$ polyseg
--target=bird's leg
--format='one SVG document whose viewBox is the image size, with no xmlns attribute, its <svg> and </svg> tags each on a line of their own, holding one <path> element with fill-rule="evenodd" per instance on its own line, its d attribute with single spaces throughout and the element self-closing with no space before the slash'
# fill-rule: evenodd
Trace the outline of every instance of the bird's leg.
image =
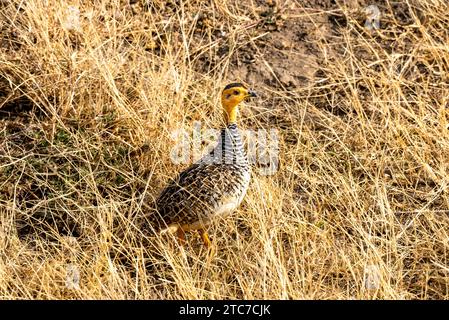
<svg viewBox="0 0 449 320">
<path fill-rule="evenodd" d="M 179 243 L 181 246 L 185 245 L 186 241 L 185 237 L 185 233 L 183 229 L 181 228 L 183 227 L 178 227 L 177 231 L 177 235 Z"/>
<path fill-rule="evenodd" d="M 207 233 L 204 229 L 199 229 L 198 231 L 201 236 L 202 239 L 204 244 L 207 248 L 211 248 L 212 246 L 212 242 L 211 242 Z"/>
<path fill-rule="evenodd" d="M 213 258 L 216 254 L 216 249 L 215 247 L 210 240 L 208 235 L 206 231 L 203 229 L 199 229 L 198 231 L 201 236 L 202 239 L 204 244 L 207 248 L 208 253 L 207 256 L 207 262 L 210 263 Z"/>
</svg>

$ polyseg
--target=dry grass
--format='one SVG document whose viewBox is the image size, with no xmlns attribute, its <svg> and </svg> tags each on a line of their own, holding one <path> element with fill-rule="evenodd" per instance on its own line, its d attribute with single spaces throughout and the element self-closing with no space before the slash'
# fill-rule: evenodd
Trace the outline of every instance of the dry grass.
<svg viewBox="0 0 449 320">
<path fill-rule="evenodd" d="M 148 1 L 138 1 L 129 6 L 128 1 L 25 1 L 0 1 L 0 178 L 0 298 L 5 299 L 131 299 L 364 299 L 447 299 L 449 295 L 449 191 L 449 116 L 448 112 L 449 32 L 448 6 L 445 0 L 392 2 L 378 1 L 382 13 L 381 29 L 370 33 L 364 28 L 363 1 L 269 1 Z M 169 134 L 179 128 L 191 129 L 195 120 L 201 121 L 204 129 L 220 126 L 222 111 L 217 107 L 222 86 L 231 81 L 249 79 L 239 73 L 245 65 L 253 66 L 248 75 L 262 97 L 242 110 L 241 125 L 247 128 L 279 129 L 280 168 L 274 176 L 262 176 L 255 167 L 251 187 L 242 207 L 229 219 L 218 221 L 210 230 L 219 252 L 210 260 L 197 237 L 190 236 L 190 246 L 181 249 L 173 238 L 155 236 L 140 229 L 139 218 L 151 211 L 151 200 L 169 178 L 184 167 L 170 162 L 170 151 L 174 144 Z M 301 75 L 309 68 L 313 76 L 293 79 L 297 86 L 288 87 L 284 75 L 275 71 L 280 65 Z M 75 267 L 79 272 L 79 288 L 67 286 L 65 281 Z M 283 33 L 293 45 L 272 46 Z M 378 279 L 378 288 L 367 288 L 366 281 L 369 277 Z M 295 26 L 305 34 L 290 34 Z M 78 7 L 81 20 L 69 19 L 75 15 Z"/>
</svg>

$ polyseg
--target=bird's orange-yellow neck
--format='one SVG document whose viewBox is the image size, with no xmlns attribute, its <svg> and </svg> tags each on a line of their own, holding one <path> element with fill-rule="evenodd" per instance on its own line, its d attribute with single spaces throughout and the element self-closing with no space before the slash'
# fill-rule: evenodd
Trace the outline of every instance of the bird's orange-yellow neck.
<svg viewBox="0 0 449 320">
<path fill-rule="evenodd" d="M 222 99 L 222 103 L 224 111 L 224 116 L 226 123 L 227 124 L 236 123 L 238 111 L 238 105 L 240 101 L 237 100 L 239 99 Z"/>
</svg>

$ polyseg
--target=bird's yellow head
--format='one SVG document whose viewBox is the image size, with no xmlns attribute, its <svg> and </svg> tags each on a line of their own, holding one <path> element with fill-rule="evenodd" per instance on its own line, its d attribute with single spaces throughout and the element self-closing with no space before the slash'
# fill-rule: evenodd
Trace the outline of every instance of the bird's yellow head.
<svg viewBox="0 0 449 320">
<path fill-rule="evenodd" d="M 224 110 L 225 119 L 227 123 L 235 123 L 237 115 L 239 103 L 248 98 L 256 96 L 255 92 L 251 89 L 247 89 L 243 84 L 239 83 L 231 83 L 225 87 L 222 93 L 221 99 Z"/>
</svg>

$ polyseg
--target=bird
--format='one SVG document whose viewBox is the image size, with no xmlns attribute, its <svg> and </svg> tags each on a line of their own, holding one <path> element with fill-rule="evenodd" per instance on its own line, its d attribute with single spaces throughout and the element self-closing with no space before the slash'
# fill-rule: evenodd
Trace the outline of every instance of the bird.
<svg viewBox="0 0 449 320">
<path fill-rule="evenodd" d="M 211 249 L 212 243 L 207 232 L 207 228 L 217 216 L 225 217 L 234 211 L 241 203 L 247 191 L 250 182 L 251 170 L 240 132 L 237 123 L 237 119 L 239 108 L 241 102 L 257 96 L 254 90 L 248 88 L 241 83 L 231 83 L 225 86 L 221 94 L 221 101 L 225 123 L 219 134 L 217 144 L 210 153 L 205 155 L 176 176 L 160 193 L 156 200 L 156 212 L 153 216 L 153 223 L 159 230 L 160 234 L 167 233 L 176 233 L 179 241 L 183 244 L 185 243 L 185 233 L 195 231 L 199 232 L 205 246 Z"/>
</svg>

